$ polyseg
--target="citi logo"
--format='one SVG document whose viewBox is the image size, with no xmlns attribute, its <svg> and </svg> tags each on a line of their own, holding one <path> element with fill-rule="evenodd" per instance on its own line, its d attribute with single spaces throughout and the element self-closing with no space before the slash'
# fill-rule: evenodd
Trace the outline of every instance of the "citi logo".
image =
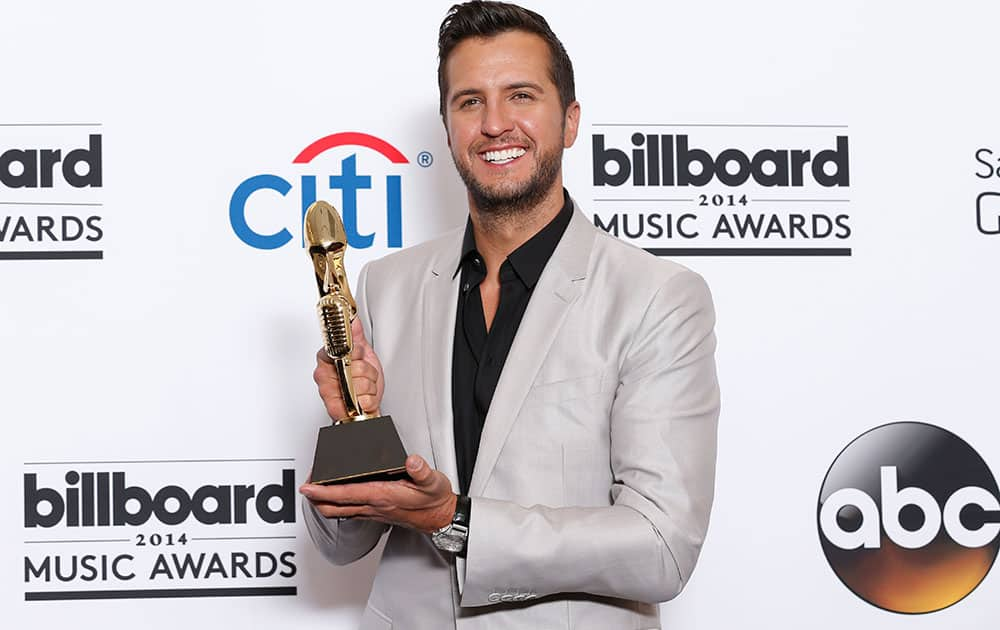
<svg viewBox="0 0 1000 630">
<path fill-rule="evenodd" d="M 49 528 L 63 525 L 69 527 L 140 526 L 154 519 L 166 525 L 178 525 L 191 518 L 205 525 L 247 523 L 248 514 L 255 513 L 263 521 L 270 524 L 295 522 L 295 488 L 294 469 L 284 469 L 281 481 L 257 488 L 254 484 L 220 485 L 205 485 L 190 491 L 178 485 L 170 484 L 154 490 L 127 483 L 125 472 L 67 472 L 64 478 L 66 488 L 40 487 L 36 473 L 24 473 L 24 527 L 29 528 Z"/>
<path fill-rule="evenodd" d="M 880 608 L 899 613 L 929 613 L 951 606 L 972 592 L 987 575 L 1000 549 L 1000 497 L 994 475 L 976 451 L 959 437 L 939 427 L 920 422 L 900 422 L 880 426 L 859 436 L 840 453 L 830 468 L 822 486 L 817 513 L 821 543 L 828 562 L 842 582 L 859 597 Z"/>
<path fill-rule="evenodd" d="M 829 188 L 850 186 L 848 136 L 836 136 L 833 148 L 809 149 L 791 149 L 763 148 L 752 154 L 736 148 L 728 148 L 715 154 L 697 146 L 685 135 L 637 134 L 631 135 L 631 147 L 625 149 L 608 146 L 605 134 L 594 134 L 592 140 L 593 186 L 621 186 L 627 184 L 638 187 L 704 187 L 716 181 L 721 185 L 733 187 L 740 186 L 751 180 L 762 187 L 800 187 L 813 183 Z"/>
<path fill-rule="evenodd" d="M 367 248 L 375 245 L 376 233 L 363 231 L 359 224 L 359 213 L 382 212 L 385 218 L 385 245 L 390 248 L 402 248 L 402 176 L 398 174 L 386 174 L 384 178 L 384 200 L 375 199 L 373 187 L 373 174 L 359 173 L 356 151 L 340 160 L 339 172 L 328 174 L 325 182 L 331 190 L 340 190 L 342 198 L 339 205 L 348 239 L 348 246 L 355 248 Z M 280 248 L 292 241 L 294 237 L 288 226 L 298 231 L 300 243 L 304 244 L 301 227 L 308 207 L 317 200 L 317 174 L 302 175 L 296 182 L 298 186 L 298 205 L 297 220 L 289 222 L 277 232 L 262 232 L 252 227 L 247 216 L 247 203 L 253 197 L 274 197 L 274 192 L 285 198 L 295 187 L 292 181 L 273 174 L 260 174 L 248 178 L 237 186 L 230 199 L 229 216 L 233 231 L 240 240 L 254 248 L 268 250 Z M 407 158 L 395 147 L 383 139 L 365 133 L 343 132 L 320 138 L 301 151 L 293 160 L 293 164 L 309 164 L 320 155 L 330 150 L 347 147 L 360 147 L 376 152 L 394 165 L 409 164 Z M 274 209 L 281 212 L 287 207 L 279 203 Z"/>
<path fill-rule="evenodd" d="M 102 135 L 92 133 L 89 137 L 88 146 L 69 150 L 64 153 L 62 148 L 11 148 L 0 153 L 0 184 L 11 189 L 26 188 L 53 188 L 56 182 L 60 180 L 75 188 L 100 188 L 102 184 Z"/>
</svg>

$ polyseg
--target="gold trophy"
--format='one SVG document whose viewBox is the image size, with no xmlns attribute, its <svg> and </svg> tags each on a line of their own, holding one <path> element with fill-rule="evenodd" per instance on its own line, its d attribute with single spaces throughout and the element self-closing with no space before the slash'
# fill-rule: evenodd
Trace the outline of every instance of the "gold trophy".
<svg viewBox="0 0 1000 630">
<path fill-rule="evenodd" d="M 305 235 L 320 295 L 317 307 L 327 356 L 331 359 L 338 376 L 347 416 L 331 425 L 320 429 L 312 468 L 312 483 L 324 485 L 353 482 L 404 478 L 406 454 L 391 417 L 369 415 L 360 405 L 354 392 L 350 372 L 351 354 L 353 347 L 351 324 L 357 313 L 357 306 L 349 288 L 343 262 L 347 246 L 346 232 L 338 212 L 326 201 L 317 201 L 308 208 L 305 218 Z"/>
</svg>

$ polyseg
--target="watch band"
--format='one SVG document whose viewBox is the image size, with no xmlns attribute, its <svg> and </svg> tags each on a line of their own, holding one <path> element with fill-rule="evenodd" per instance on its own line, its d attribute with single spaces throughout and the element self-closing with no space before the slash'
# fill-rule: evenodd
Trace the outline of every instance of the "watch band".
<svg viewBox="0 0 1000 630">
<path fill-rule="evenodd" d="M 468 529 L 471 516 L 471 497 L 464 495 L 457 495 L 456 508 L 452 521 L 453 524 L 458 524 L 463 525 Z"/>
</svg>

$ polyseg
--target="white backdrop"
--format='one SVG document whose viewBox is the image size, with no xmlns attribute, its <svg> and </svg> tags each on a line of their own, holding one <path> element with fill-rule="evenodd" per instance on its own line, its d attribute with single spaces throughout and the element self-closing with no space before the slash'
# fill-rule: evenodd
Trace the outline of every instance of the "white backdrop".
<svg viewBox="0 0 1000 630">
<path fill-rule="evenodd" d="M 388 176 L 400 177 L 402 245 L 416 244 L 463 220 L 464 199 L 437 115 L 436 31 L 449 2 L 137 4 L 7 1 L 0 16 L 0 150 L 87 149 L 90 135 L 100 135 L 101 185 L 75 189 L 56 170 L 52 187 L 0 187 L 0 275 L 0 411 L 6 428 L 0 478 L 5 496 L 24 498 L 2 520 L 0 600 L 16 626 L 127 628 L 141 615 L 149 628 L 288 625 L 298 628 L 354 628 L 376 565 L 372 557 L 346 569 L 329 566 L 313 552 L 300 521 L 268 523 L 250 505 L 246 523 L 160 525 L 28 527 L 27 479 L 73 503 L 71 472 L 124 472 L 127 485 L 155 491 L 174 484 L 191 493 L 203 486 L 280 485 L 286 468 L 302 481 L 324 416 L 310 377 L 319 334 L 313 312 L 316 296 L 298 225 L 304 177 L 316 177 L 318 195 L 341 207 L 341 195 L 326 184 L 352 154 L 372 187 L 358 192 L 359 233 L 374 235 L 372 246 L 350 251 L 349 270 L 390 251 L 385 196 Z M 665 628 L 988 628 L 1000 617 L 1000 576 L 992 573 L 967 599 L 941 612 L 915 617 L 878 610 L 845 589 L 822 556 L 815 507 L 825 472 L 842 447 L 866 429 L 895 420 L 924 420 L 958 433 L 999 471 L 1000 441 L 996 421 L 1000 302 L 993 279 L 1000 259 L 997 213 L 987 202 L 977 218 L 977 195 L 1000 190 L 1000 180 L 974 157 L 980 148 L 995 172 L 999 150 L 994 33 L 1000 10 L 995 3 L 715 2 L 540 3 L 525 2 L 546 15 L 574 61 L 583 116 L 580 138 L 565 160 L 567 186 L 583 207 L 606 222 L 614 215 L 697 214 L 701 236 L 690 240 L 647 234 L 632 240 L 645 247 L 849 247 L 851 256 L 684 256 L 677 259 L 705 275 L 716 296 L 722 400 L 716 507 L 701 561 L 686 592 L 662 608 Z M 834 149 L 838 135 L 849 138 L 849 185 L 828 190 L 808 179 L 801 189 L 711 185 L 699 189 L 594 186 L 592 138 L 604 133 L 607 146 L 630 152 L 634 133 L 687 136 L 691 146 L 707 150 Z M 712 225 L 725 212 L 846 215 L 847 237 L 711 239 Z M 296 589 L 294 595 L 220 598 L 25 601 L 26 593 L 204 587 Z M 231 197 L 241 182 L 264 173 L 289 182 L 289 193 L 259 190 L 245 204 L 246 224 L 261 235 L 288 229 L 291 242 L 267 251 L 240 240 L 230 222 Z M 309 143 L 338 132 L 362 132 L 392 143 L 409 162 L 396 165 L 371 149 L 337 146 L 304 165 L 292 161 Z M 132 580 L 56 578 L 56 556 L 66 576 L 73 557 L 131 555 Z M 175 554 L 221 554 L 209 576 L 149 575 Z M 255 557 L 288 554 L 295 575 L 254 571 Z M 701 194 L 748 196 L 747 207 L 698 206 Z M 101 217 L 78 238 L 60 232 L 63 217 Z M 100 259 L 32 260 L 52 251 L 102 252 Z M 280 513 L 286 496 L 277 490 L 267 506 Z M 52 238 L 38 229 L 52 216 Z M 250 575 L 232 565 L 246 556 Z M 50 580 L 39 577 L 47 556 Z"/>
</svg>

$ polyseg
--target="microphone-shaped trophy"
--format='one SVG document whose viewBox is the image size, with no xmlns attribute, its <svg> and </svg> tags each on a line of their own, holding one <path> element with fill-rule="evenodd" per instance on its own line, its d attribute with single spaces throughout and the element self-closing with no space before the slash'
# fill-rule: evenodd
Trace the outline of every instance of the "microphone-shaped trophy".
<svg viewBox="0 0 1000 630">
<path fill-rule="evenodd" d="M 320 295 L 317 307 L 323 335 L 325 352 L 332 362 L 338 376 L 347 416 L 320 430 L 315 452 L 312 473 L 312 483 L 325 485 L 352 482 L 396 479 L 405 477 L 406 453 L 390 416 L 375 417 L 366 413 L 355 396 L 350 372 L 351 354 L 353 347 L 351 323 L 357 312 L 357 306 L 349 288 L 343 262 L 347 246 L 346 232 L 338 212 L 325 201 L 317 201 L 308 208 L 305 219 L 305 233 Z"/>
</svg>

